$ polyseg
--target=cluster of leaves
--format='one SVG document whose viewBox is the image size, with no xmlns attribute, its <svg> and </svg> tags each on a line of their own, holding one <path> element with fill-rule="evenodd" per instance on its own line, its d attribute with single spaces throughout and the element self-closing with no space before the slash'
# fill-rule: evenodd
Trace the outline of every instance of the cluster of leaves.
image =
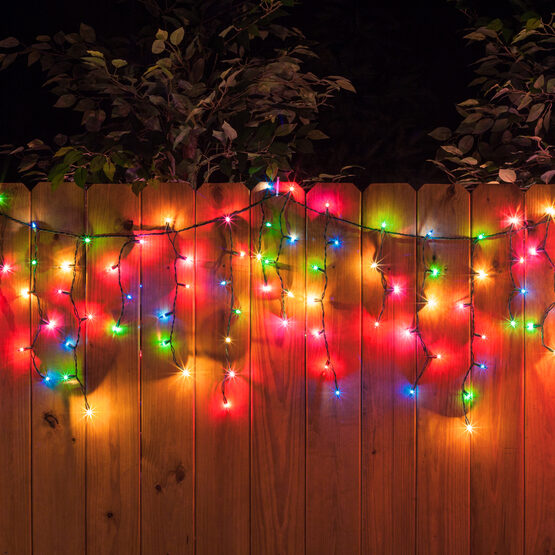
<svg viewBox="0 0 555 555">
<path fill-rule="evenodd" d="M 485 55 L 476 62 L 475 77 L 470 86 L 479 86 L 479 94 L 460 103 L 456 107 L 463 120 L 454 131 L 440 126 L 429 134 L 442 143 L 432 162 L 447 174 L 450 180 L 471 188 L 481 182 L 498 182 L 517 183 L 522 189 L 541 181 L 549 184 L 555 177 L 553 145 L 550 141 L 552 107 L 555 94 L 555 58 L 553 51 L 555 40 L 554 16 L 545 21 L 531 13 L 523 13 L 516 29 L 496 18 L 485 24 L 479 24 L 464 38 L 483 45 Z"/>
<path fill-rule="evenodd" d="M 302 69 L 303 63 L 314 54 L 298 29 L 276 23 L 293 0 L 273 0 L 232 2 L 228 0 L 180 0 L 168 10 L 162 10 L 154 0 L 142 0 L 157 26 L 142 30 L 138 37 L 117 37 L 102 42 L 90 26 L 81 24 L 79 33 L 40 35 L 32 45 L 23 45 L 14 37 L 1 41 L 0 69 L 5 69 L 18 59 L 26 59 L 29 66 L 39 64 L 45 76 L 44 84 L 57 98 L 53 107 L 81 113 L 81 133 L 69 136 L 59 132 L 51 146 L 39 138 L 7 152 L 21 157 L 19 170 L 27 179 L 38 180 L 48 179 L 55 185 L 64 180 L 73 180 L 80 186 L 103 181 L 132 182 L 135 190 L 157 181 L 188 181 L 195 187 L 215 175 L 220 180 L 255 182 L 290 175 L 295 155 L 313 152 L 313 141 L 328 138 L 318 127 L 318 113 L 342 89 L 354 92 L 352 84 L 341 76 L 319 77 Z"/>
</svg>

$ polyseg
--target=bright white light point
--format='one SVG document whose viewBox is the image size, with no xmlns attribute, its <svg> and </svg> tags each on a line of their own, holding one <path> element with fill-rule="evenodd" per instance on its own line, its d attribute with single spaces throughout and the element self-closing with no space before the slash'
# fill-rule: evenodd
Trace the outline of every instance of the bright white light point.
<svg viewBox="0 0 555 555">
<path fill-rule="evenodd" d="M 457 305 L 459 309 L 464 309 L 464 303 L 460 302 Z"/>
<path fill-rule="evenodd" d="M 535 247 L 531 247 L 529 250 L 530 255 L 534 256 L 537 255 L 537 251 Z"/>
<path fill-rule="evenodd" d="M 57 324 L 55 320 L 50 320 L 46 326 L 50 329 L 51 329 L 55 328 Z"/>
<path fill-rule="evenodd" d="M 488 274 L 483 270 L 479 270 L 477 273 L 477 277 L 480 279 L 482 279 L 486 278 Z"/>
<path fill-rule="evenodd" d="M 442 359 L 442 354 L 437 354 L 436 357 L 438 359 Z"/>
<path fill-rule="evenodd" d="M 428 300 L 428 306 L 431 308 L 433 308 L 437 306 L 437 301 L 435 297 L 430 297 Z"/>
<path fill-rule="evenodd" d="M 62 294 L 63 292 L 63 290 L 59 289 L 57 291 L 58 294 Z"/>
<path fill-rule="evenodd" d="M 379 327 L 380 323 L 381 322 L 377 321 L 374 323 L 375 327 Z"/>
<path fill-rule="evenodd" d="M 61 263 L 60 268 L 63 271 L 69 271 L 71 267 L 71 263 L 67 261 L 65 261 Z"/>
<path fill-rule="evenodd" d="M 229 370 L 228 375 L 228 377 L 232 379 L 236 377 L 236 374 L 234 370 Z"/>
<path fill-rule="evenodd" d="M 230 216 L 226 216 L 225 218 L 225 222 L 228 223 L 232 222 L 231 221 L 231 217 Z"/>
<path fill-rule="evenodd" d="M 262 286 L 262 290 L 265 292 L 269 292 L 271 290 L 271 286 L 269 284 L 265 284 Z"/>
<path fill-rule="evenodd" d="M 399 294 L 401 289 L 400 288 L 398 285 L 395 285 L 393 288 L 393 293 L 395 294 Z"/>
<path fill-rule="evenodd" d="M 229 344 L 230 342 L 231 344 L 231 339 L 230 337 L 226 337 L 225 340 L 225 342 Z"/>
<path fill-rule="evenodd" d="M 320 336 L 320 330 L 316 329 L 315 329 L 313 330 L 312 331 L 312 335 L 317 338 Z"/>
<path fill-rule="evenodd" d="M 2 273 L 7 273 L 11 271 L 11 266 L 9 264 L 5 263 L 2 267 Z"/>
<path fill-rule="evenodd" d="M 294 296 L 294 294 L 290 291 L 288 291 L 287 294 L 288 297 L 293 298 Z"/>
<path fill-rule="evenodd" d="M 482 336 L 481 334 L 481 339 L 484 340 L 488 339 L 487 338 L 487 337 L 484 333 Z"/>
<path fill-rule="evenodd" d="M 520 223 L 520 219 L 516 216 L 514 216 L 509 219 L 509 222 L 514 226 L 518 225 Z"/>
<path fill-rule="evenodd" d="M 263 259 L 262 258 L 262 255 L 259 253 L 256 254 L 256 259 L 259 260 Z"/>
<path fill-rule="evenodd" d="M 468 433 L 472 433 L 473 431 L 473 427 L 471 423 L 468 423 L 466 426 L 466 430 Z"/>
<path fill-rule="evenodd" d="M 90 314 L 88 314 L 87 317 L 88 320 L 93 320 L 94 316 L 92 313 Z"/>
<path fill-rule="evenodd" d="M 186 289 L 190 289 L 191 285 L 190 287 L 190 284 L 186 284 L 185 287 Z"/>
<path fill-rule="evenodd" d="M 223 405 L 225 409 L 229 409 L 231 405 L 229 401 L 227 399 L 224 403 L 223 401 Z"/>
<path fill-rule="evenodd" d="M 85 409 L 84 408 L 84 413 L 85 417 L 92 418 L 94 415 L 94 409 L 90 407 Z"/>
<path fill-rule="evenodd" d="M 370 267 L 373 269 L 376 269 L 378 267 L 378 263 L 374 261 L 375 262 L 372 262 Z"/>
<path fill-rule="evenodd" d="M 29 295 L 29 290 L 26 288 L 22 288 L 20 292 L 21 296 L 26 297 L 30 296 Z"/>
<path fill-rule="evenodd" d="M 525 262 L 525 261 L 524 257 L 520 257 L 519 259 L 519 263 L 521 263 L 521 264 Z"/>
<path fill-rule="evenodd" d="M 289 325 L 289 321 L 287 319 L 283 319 L 282 321 L 282 325 L 283 327 L 287 327 Z"/>
<path fill-rule="evenodd" d="M 241 256 L 239 257 L 244 257 L 245 255 L 245 251 L 240 251 L 239 255 Z"/>
<path fill-rule="evenodd" d="M 143 245 L 145 244 L 145 240 L 143 239 L 139 239 L 139 244 Z"/>
<path fill-rule="evenodd" d="M 406 329 L 404 332 L 404 334 L 408 337 L 412 336 L 411 335 L 411 331 L 410 329 Z"/>
<path fill-rule="evenodd" d="M 191 373 L 189 369 L 188 368 L 184 368 L 181 370 L 181 374 L 185 377 L 187 377 L 187 378 L 191 376 Z"/>
<path fill-rule="evenodd" d="M 555 208 L 552 206 L 548 206 L 547 208 L 546 206 L 545 213 L 548 215 L 553 217 L 554 215 L 555 217 Z"/>
<path fill-rule="evenodd" d="M 293 192 L 295 190 L 294 186 L 290 186 L 289 189 L 290 192 Z"/>
<path fill-rule="evenodd" d="M 164 221 L 166 222 L 164 223 L 168 225 L 171 224 L 173 222 L 173 218 L 172 218 L 168 216 L 169 217 L 166 217 Z"/>
<path fill-rule="evenodd" d="M 295 234 L 293 234 L 290 236 L 290 240 L 293 242 L 297 240 L 297 235 Z"/>
</svg>

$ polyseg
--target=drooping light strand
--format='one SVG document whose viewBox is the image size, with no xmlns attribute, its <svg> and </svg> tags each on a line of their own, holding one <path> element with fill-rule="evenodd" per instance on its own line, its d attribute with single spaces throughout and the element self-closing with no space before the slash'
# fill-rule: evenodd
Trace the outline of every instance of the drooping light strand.
<svg viewBox="0 0 555 555">
<path fill-rule="evenodd" d="M 414 392 L 412 395 L 416 394 L 419 382 L 429 366 L 434 359 L 442 359 L 441 353 L 434 354 L 428 347 L 423 337 L 420 327 L 420 307 L 428 302 L 425 292 L 427 279 L 432 273 L 432 269 L 428 265 L 426 261 L 426 248 L 428 244 L 433 238 L 432 233 L 427 233 L 425 236 L 417 238 L 417 248 L 420 242 L 422 274 L 423 275 L 417 295 L 414 317 L 414 326 L 409 330 L 409 335 L 413 335 L 417 338 L 418 343 L 424 354 L 424 363 L 418 372 L 410 390 Z"/>
<path fill-rule="evenodd" d="M 340 397 L 341 393 L 338 382 L 337 375 L 330 352 L 327 334 L 325 308 L 325 302 L 328 284 L 328 249 L 330 242 L 328 235 L 328 229 L 330 222 L 329 206 L 326 206 L 324 229 L 323 235 L 324 249 L 323 264 L 321 267 L 316 265 L 316 269 L 323 274 L 324 282 L 321 296 L 317 298 L 321 311 L 321 328 L 319 335 L 323 337 L 326 356 L 326 361 L 324 365 L 325 371 L 331 373 L 334 383 L 334 392 L 337 397 Z"/>
</svg>

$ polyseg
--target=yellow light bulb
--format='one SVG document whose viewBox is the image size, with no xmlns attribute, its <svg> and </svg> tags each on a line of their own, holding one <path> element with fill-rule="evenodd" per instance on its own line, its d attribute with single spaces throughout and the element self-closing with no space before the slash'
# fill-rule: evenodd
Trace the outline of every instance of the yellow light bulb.
<svg viewBox="0 0 555 555">
<path fill-rule="evenodd" d="M 225 342 L 229 344 L 230 342 L 231 344 L 231 339 L 230 337 L 226 337 L 225 340 Z"/>
</svg>

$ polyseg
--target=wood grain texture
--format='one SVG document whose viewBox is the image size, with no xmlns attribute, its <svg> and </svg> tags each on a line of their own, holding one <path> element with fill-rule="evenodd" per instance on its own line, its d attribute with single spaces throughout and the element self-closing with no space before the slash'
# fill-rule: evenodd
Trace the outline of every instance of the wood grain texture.
<svg viewBox="0 0 555 555">
<path fill-rule="evenodd" d="M 452 241 L 431 239 L 418 241 L 418 278 L 417 299 L 422 337 L 432 354 L 441 354 L 441 359 L 433 359 L 421 379 L 417 391 L 417 495 L 417 552 L 432 554 L 469 554 L 469 488 L 470 440 L 465 432 L 461 399 L 461 382 L 469 366 L 469 310 L 458 308 L 458 303 L 469 301 L 470 288 L 469 259 L 469 240 Z M 428 184 L 422 187 L 417 194 L 418 214 L 417 232 L 421 237 L 433 229 L 433 236 L 468 236 L 470 231 L 470 210 L 468 193 L 460 186 Z M 428 273 L 425 284 L 424 298 L 418 297 L 424 273 L 432 267 L 439 267 L 441 274 L 435 278 Z M 423 351 L 418 349 L 419 372 L 424 362 Z"/>
<path fill-rule="evenodd" d="M 527 333 L 525 337 L 525 494 L 525 553 L 555 553 L 555 485 L 553 479 L 555 475 L 555 429 L 552 424 L 555 420 L 555 406 L 552 393 L 555 387 L 554 354 L 541 345 L 540 329 L 532 333 Z M 527 258 L 526 269 L 526 288 L 528 292 L 525 301 L 526 322 L 540 322 L 547 307 L 555 302 L 553 269 L 544 255 L 530 256 L 523 252 Z M 555 205 L 555 185 L 535 185 L 526 192 L 526 220 L 537 221 L 545 218 L 545 209 Z M 548 346 L 555 349 L 555 310 L 545 320 L 545 341 Z M 527 247 L 540 245 L 546 236 L 546 223 L 528 232 Z M 550 220 L 545 248 L 551 260 L 555 263 L 555 235 L 554 222 Z"/>
<path fill-rule="evenodd" d="M 489 367 L 486 372 L 474 371 L 473 377 L 476 399 L 471 412 L 471 419 L 477 431 L 472 435 L 471 510 L 471 549 L 473 553 L 489 553 L 518 554 L 523 552 L 524 467 L 523 404 L 524 400 L 523 365 L 524 339 L 522 295 L 515 297 L 513 305 L 518 325 L 514 330 L 508 323 L 507 299 L 513 288 L 509 275 L 513 257 L 509 249 L 509 238 L 505 237 L 481 241 L 476 251 L 475 270 L 483 269 L 489 276 L 476 284 L 475 301 L 477 326 L 489 337 L 477 354 L 485 359 Z M 480 186 L 472 192 L 472 233 L 474 237 L 481 233 L 491 234 L 506 228 L 510 215 L 524 213 L 523 193 L 514 186 L 489 184 Z M 522 233 L 514 237 L 514 250 L 522 253 Z"/>
<path fill-rule="evenodd" d="M 129 245 L 123 252 L 121 269 L 122 285 L 126 294 L 131 294 L 134 299 L 126 303 L 122 334 L 116 334 L 111 330 L 120 313 L 120 294 L 117 271 L 107 269 L 117 263 L 119 251 L 126 240 L 122 238 L 102 238 L 92 242 L 87 249 L 87 309 L 94 314 L 94 324 L 87 328 L 87 386 L 91 405 L 96 412 L 87 429 L 87 554 L 138 554 L 140 543 L 139 526 L 140 518 L 139 495 L 140 488 L 139 389 L 139 273 L 140 251 L 138 244 Z M 127 185 L 105 185 L 92 186 L 87 193 L 89 234 L 111 233 L 130 234 L 140 229 L 140 202 Z"/>
<path fill-rule="evenodd" d="M 38 260 L 35 290 L 47 320 L 56 324 L 54 329 L 42 327 L 35 350 L 41 371 L 48 374 L 51 380 L 48 384 L 36 376 L 33 380 L 32 427 L 33 443 L 33 545 L 36 553 L 76 554 L 85 552 L 85 438 L 84 399 L 77 381 L 61 382 L 61 376 L 65 373 L 74 374 L 73 350 L 63 347 L 66 340 L 76 341 L 79 325 L 68 295 L 58 293 L 59 290 L 70 291 L 73 277 L 73 265 L 64 270 L 64 263 L 73 264 L 76 248 L 78 244 L 76 273 L 72 296 L 80 313 L 85 316 L 85 279 L 84 246 L 81 240 L 74 237 L 40 231 L 38 235 Z M 32 191 L 32 220 L 41 227 L 83 234 L 85 227 L 85 192 L 70 182 L 61 184 L 54 191 L 50 183 L 39 183 Z M 85 337 L 83 332 L 77 350 L 78 376 L 84 380 L 84 361 Z M 34 334 L 41 322 L 37 303 L 32 301 L 32 328 Z"/>
<path fill-rule="evenodd" d="M 362 238 L 362 277 L 363 335 L 362 410 L 362 552 L 368 554 L 396 555 L 414 552 L 415 530 L 415 403 L 408 393 L 415 378 L 415 345 L 403 336 L 403 331 L 412 325 L 414 315 L 416 252 L 415 239 L 396 236 L 385 236 L 381 258 L 378 253 L 381 237 L 380 232 L 364 230 Z M 416 232 L 416 193 L 409 184 L 371 184 L 364 192 L 362 215 L 363 225 L 379 230 L 384 220 L 389 230 L 412 234 Z M 384 294 L 379 272 L 371 264 L 378 261 L 390 285 L 401 279 L 404 293 L 401 298 L 388 297 L 379 327 L 375 325 L 380 313 Z"/>
<path fill-rule="evenodd" d="M 9 265 L 14 271 L 0 273 L 0 495 L 0 553 L 28 555 L 32 550 L 31 517 L 31 447 L 30 414 L 31 389 L 30 382 L 30 357 L 28 352 L 18 353 L 18 347 L 28 345 L 30 340 L 30 298 L 21 295 L 21 289 L 29 289 L 29 228 L 0 217 L 0 263 Z M 0 209 L 17 218 L 26 222 L 30 221 L 30 193 L 23 184 L 2 184 L 0 192 L 6 199 Z"/>
<path fill-rule="evenodd" d="M 281 258 L 280 270 L 286 287 L 296 297 L 287 300 L 287 315 L 291 324 L 283 327 L 280 306 L 281 291 L 279 280 L 273 267 L 268 268 L 268 283 L 272 290 L 264 292 L 261 262 L 253 257 L 251 267 L 251 338 L 252 407 L 251 550 L 256 554 L 303 553 L 305 546 L 305 334 L 305 221 L 304 192 L 297 186 L 293 198 L 301 204 L 290 203 L 284 216 L 284 228 L 301 239 L 293 245 L 285 245 Z M 279 214 L 285 199 L 274 197 L 265 202 L 265 216 L 260 205 L 251 210 L 251 249 L 255 255 L 259 250 L 258 240 L 261 223 L 270 222 L 273 228 L 263 228 L 260 252 L 264 258 L 275 259 L 279 243 Z M 251 203 L 259 200 L 263 192 L 252 192 Z"/>
<path fill-rule="evenodd" d="M 179 259 L 176 267 L 178 283 L 190 284 L 190 288 L 178 287 L 175 312 L 173 306 L 176 289 L 174 271 L 175 252 L 170 242 L 174 234 L 145 237 L 141 248 L 141 273 L 142 277 L 141 300 L 141 395 L 142 399 L 141 422 L 141 523 L 142 553 L 166 555 L 194 553 L 194 476 L 193 472 L 194 446 L 193 424 L 194 418 L 194 265 Z M 148 234 L 166 230 L 165 218 L 170 218 L 173 229 L 177 230 L 193 225 L 195 200 L 193 190 L 186 184 L 179 186 L 173 183 L 146 188 L 142 193 L 142 229 Z M 195 231 L 191 230 L 179 234 L 174 242 L 180 254 L 195 260 Z M 180 365 L 174 364 L 170 348 L 161 346 L 162 342 L 170 337 L 172 318 L 176 316 L 172 342 Z M 189 369 L 190 377 L 183 375 L 181 369 Z M 169 312 L 175 313 L 164 317 Z"/>
<path fill-rule="evenodd" d="M 353 184 L 321 183 L 314 186 L 307 195 L 306 259 L 308 268 L 312 264 L 323 265 L 324 250 L 327 242 L 327 268 L 328 282 L 324 300 L 326 332 L 333 366 L 337 375 L 341 396 L 335 396 L 333 377 L 323 369 L 327 359 L 323 336 L 318 331 L 322 329 L 321 304 L 310 305 L 307 310 L 307 376 L 306 527 L 306 553 L 329 554 L 356 553 L 360 551 L 360 473 L 361 317 L 361 234 L 359 228 L 330 219 L 325 238 L 326 216 L 312 212 L 308 207 L 324 213 L 329 202 L 329 214 L 360 224 L 361 212 L 361 193 Z M 307 271 L 307 295 L 321 296 L 324 285 L 324 276 L 321 272 Z M 339 245 L 332 243 L 337 237 Z"/>
<path fill-rule="evenodd" d="M 197 511 L 196 538 L 197 554 L 243 554 L 249 552 L 250 532 L 250 470 L 249 449 L 250 427 L 250 279 L 249 242 L 250 214 L 248 210 L 232 218 L 230 225 L 224 222 L 225 215 L 249 205 L 249 192 L 243 184 L 205 184 L 197 191 L 196 218 L 197 224 L 218 217 L 218 222 L 197 228 L 196 349 L 196 486 Z M 231 368 L 236 374 L 235 378 L 227 381 L 226 390 L 230 408 L 224 408 L 221 388 L 226 368 L 225 343 L 231 298 L 231 284 L 219 285 L 223 281 L 230 281 L 231 270 L 233 274 L 234 307 L 241 310 L 241 314 L 232 316 L 230 331 L 231 342 L 229 348 Z M 244 256 L 234 255 L 230 261 L 231 240 L 229 234 L 231 228 L 233 249 L 236 253 L 245 252 Z"/>
</svg>

